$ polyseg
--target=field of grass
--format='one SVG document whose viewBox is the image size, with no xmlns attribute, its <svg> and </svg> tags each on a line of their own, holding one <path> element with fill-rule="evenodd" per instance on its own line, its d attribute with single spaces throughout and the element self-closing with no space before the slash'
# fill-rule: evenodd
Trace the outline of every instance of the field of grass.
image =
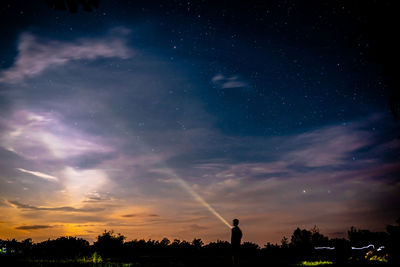
<svg viewBox="0 0 400 267">
<path fill-rule="evenodd" d="M 57 266 L 66 267 L 78 266 L 79 267 L 157 267 L 166 266 L 189 267 L 208 266 L 213 267 L 220 266 L 225 267 L 232 266 L 230 259 L 225 258 L 209 259 L 186 259 L 184 260 L 171 257 L 141 257 L 133 262 L 123 262 L 108 260 L 101 260 L 97 259 L 97 262 L 90 258 L 70 259 L 59 260 L 27 259 L 8 258 L 0 257 L 0 266 L 14 266 L 53 267 Z M 338 266 L 355 267 L 368 266 L 375 267 L 393 267 L 395 266 L 385 262 L 373 261 L 355 263 L 337 264 L 331 261 L 310 261 L 288 262 L 259 262 L 249 259 L 245 260 L 241 260 L 240 266 L 253 266 L 257 267 L 266 266 L 290 267 L 303 266 L 319 266 L 340 267 Z"/>
</svg>

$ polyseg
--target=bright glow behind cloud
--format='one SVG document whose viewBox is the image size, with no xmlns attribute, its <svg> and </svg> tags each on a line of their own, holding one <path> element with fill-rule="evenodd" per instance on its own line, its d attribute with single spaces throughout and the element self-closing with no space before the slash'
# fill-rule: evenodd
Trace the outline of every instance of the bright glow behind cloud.
<svg viewBox="0 0 400 267">
<path fill-rule="evenodd" d="M 1 146 L 24 157 L 32 159 L 54 159 L 54 157 L 60 159 L 67 159 L 76 156 L 83 155 L 86 153 L 105 153 L 110 152 L 111 148 L 97 143 L 95 138 L 63 123 L 60 116 L 52 113 L 40 114 L 35 113 L 25 110 L 18 110 L 8 118 L 3 118 L 2 123 L 7 130 L 0 135 Z"/>
<path fill-rule="evenodd" d="M 103 187 L 107 184 L 108 180 L 107 174 L 103 171 L 94 169 L 90 170 L 79 170 L 72 167 L 68 166 L 61 173 L 65 180 L 64 181 L 66 187 L 67 193 L 71 200 L 71 203 L 78 205 L 86 199 L 87 195 Z"/>
<path fill-rule="evenodd" d="M 55 182 L 60 182 L 65 188 L 63 191 L 67 201 L 65 204 L 72 205 L 79 205 L 85 200 L 87 195 L 99 189 L 107 184 L 109 180 L 106 172 L 100 169 L 79 169 L 74 166 L 70 166 L 68 162 L 77 157 L 84 156 L 88 153 L 99 155 L 105 154 L 111 152 L 112 148 L 99 141 L 96 137 L 92 136 L 77 129 L 70 127 L 63 122 L 62 117 L 51 113 L 43 113 L 39 114 L 25 110 L 18 110 L 8 118 L 3 118 L 2 122 L 2 126 L 7 129 L 0 136 L 1 146 L 6 149 L 13 152 L 26 159 L 34 161 L 37 168 L 51 169 L 53 173 L 58 174 L 53 176 L 41 171 L 32 171 L 22 167 L 15 168 L 21 172 L 36 176 L 42 179 Z"/>
</svg>

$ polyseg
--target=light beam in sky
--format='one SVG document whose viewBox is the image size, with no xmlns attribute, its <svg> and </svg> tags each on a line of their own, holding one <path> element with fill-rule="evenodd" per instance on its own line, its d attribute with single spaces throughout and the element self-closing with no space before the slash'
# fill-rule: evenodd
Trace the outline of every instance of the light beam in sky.
<svg viewBox="0 0 400 267">
<path fill-rule="evenodd" d="M 164 163 L 165 164 L 163 164 L 166 169 L 166 174 L 172 177 L 176 183 L 177 183 L 191 195 L 198 202 L 203 206 L 209 210 L 213 215 L 230 229 L 233 227 L 227 222 L 225 218 L 224 218 L 209 204 L 197 193 L 193 190 L 187 182 L 181 178 L 170 168 Z M 144 147 L 147 144 L 143 144 Z"/>
<path fill-rule="evenodd" d="M 175 178 L 178 183 L 189 193 L 201 204 L 205 207 L 215 216 L 223 223 L 229 228 L 231 229 L 232 227 L 215 209 L 211 206 L 199 195 L 182 179 L 176 176 Z"/>
<path fill-rule="evenodd" d="M 193 190 L 187 182 L 181 178 L 173 171 L 169 168 L 167 167 L 166 166 L 168 175 L 171 175 L 175 183 L 176 182 L 177 183 L 191 195 L 198 202 L 203 206 L 209 210 L 213 215 L 230 229 L 233 227 L 227 222 L 225 218 L 224 218 L 209 204 L 197 193 Z"/>
</svg>

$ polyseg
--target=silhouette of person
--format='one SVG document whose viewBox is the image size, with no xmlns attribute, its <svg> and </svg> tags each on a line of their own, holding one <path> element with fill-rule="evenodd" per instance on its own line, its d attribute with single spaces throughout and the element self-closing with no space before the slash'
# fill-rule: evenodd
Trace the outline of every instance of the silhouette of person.
<svg viewBox="0 0 400 267">
<path fill-rule="evenodd" d="M 242 236 L 242 232 L 240 228 L 238 227 L 239 221 L 238 219 L 234 219 L 233 222 L 233 226 L 234 226 L 231 230 L 231 237 L 232 257 L 232 262 L 234 266 L 240 265 L 239 264 L 239 253 L 241 240 Z"/>
</svg>

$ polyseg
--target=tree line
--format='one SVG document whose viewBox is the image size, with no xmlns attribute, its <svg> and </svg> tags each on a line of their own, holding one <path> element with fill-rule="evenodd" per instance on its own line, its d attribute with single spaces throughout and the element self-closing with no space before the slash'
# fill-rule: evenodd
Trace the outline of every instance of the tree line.
<svg viewBox="0 0 400 267">
<path fill-rule="evenodd" d="M 93 244 L 82 238 L 68 236 L 36 243 L 29 238 L 22 241 L 12 240 L 0 240 L 0 259 L 40 261 L 71 260 L 85 262 L 135 262 L 146 266 L 146 261 L 151 262 L 150 266 L 157 266 L 157 262 L 161 265 L 167 261 L 171 263 L 182 263 L 176 265 L 190 266 L 211 265 L 229 265 L 231 253 L 229 242 L 220 240 L 206 244 L 200 239 L 195 238 L 190 242 L 178 239 L 170 240 L 165 238 L 160 241 L 156 240 L 136 239 L 128 242 L 124 235 L 110 231 L 104 231 Z M 376 232 L 351 227 L 347 234 L 347 238 L 329 238 L 323 235 L 316 226 L 309 230 L 296 228 L 290 238 L 283 237 L 280 244 L 267 243 L 262 247 L 255 243 L 245 242 L 241 244 L 240 256 L 242 261 L 252 264 L 265 262 L 286 263 L 291 263 L 304 260 L 328 260 L 340 263 L 351 261 L 362 262 L 372 260 L 399 263 L 400 218 L 397 225 L 388 225 L 385 232 Z"/>
</svg>

